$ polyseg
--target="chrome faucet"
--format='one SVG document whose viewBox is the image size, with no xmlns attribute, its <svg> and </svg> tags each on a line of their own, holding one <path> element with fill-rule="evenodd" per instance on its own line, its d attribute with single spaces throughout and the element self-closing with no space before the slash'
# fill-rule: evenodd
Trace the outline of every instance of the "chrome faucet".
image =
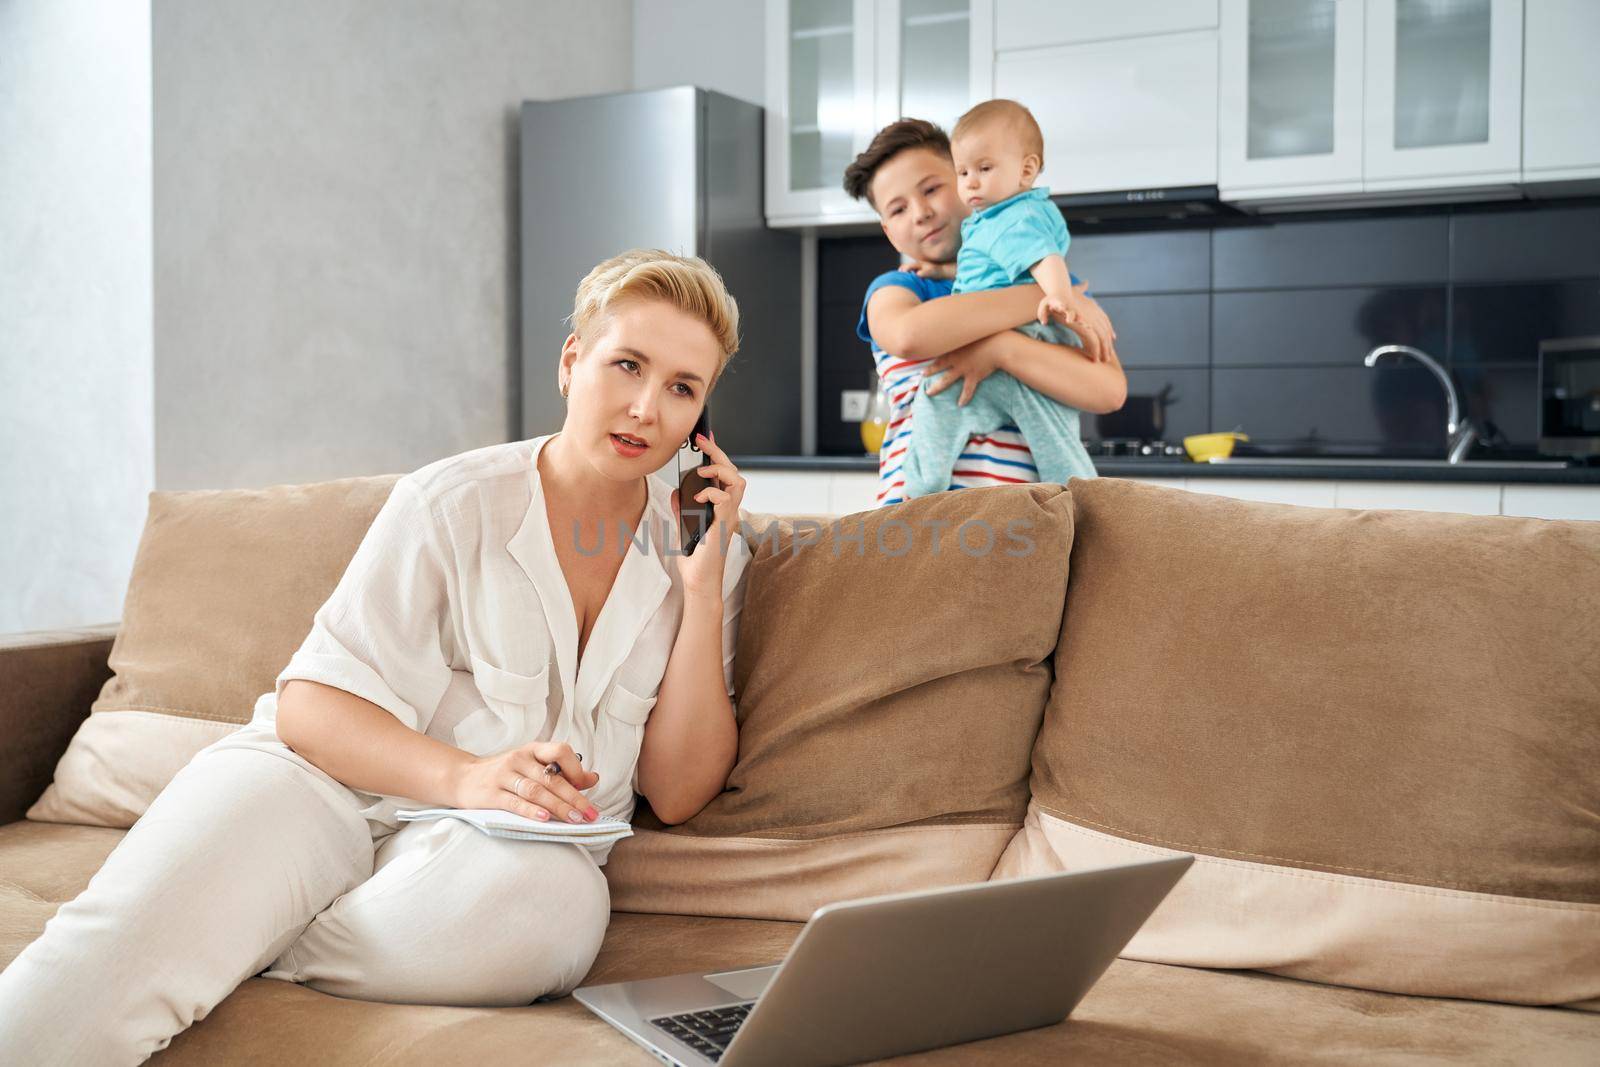
<svg viewBox="0 0 1600 1067">
<path fill-rule="evenodd" d="M 1448 371 L 1434 358 L 1419 349 L 1404 345 L 1392 344 L 1377 347 L 1368 352 L 1364 359 L 1366 367 L 1373 367 L 1379 358 L 1387 354 L 1406 355 L 1412 356 L 1430 369 L 1444 387 L 1447 397 L 1447 463 L 1458 464 L 1475 442 L 1483 440 L 1479 430 L 1471 420 L 1461 418 L 1458 394 Z"/>
</svg>

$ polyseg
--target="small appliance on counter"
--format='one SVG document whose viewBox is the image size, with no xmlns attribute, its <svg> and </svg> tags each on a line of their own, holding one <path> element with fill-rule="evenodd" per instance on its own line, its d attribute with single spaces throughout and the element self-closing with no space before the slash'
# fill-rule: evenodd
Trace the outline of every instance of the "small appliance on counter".
<svg viewBox="0 0 1600 1067">
<path fill-rule="evenodd" d="M 1553 456 L 1600 457 L 1600 336 L 1543 340 L 1539 347 L 1539 393 L 1538 440 L 1540 453 Z"/>
</svg>

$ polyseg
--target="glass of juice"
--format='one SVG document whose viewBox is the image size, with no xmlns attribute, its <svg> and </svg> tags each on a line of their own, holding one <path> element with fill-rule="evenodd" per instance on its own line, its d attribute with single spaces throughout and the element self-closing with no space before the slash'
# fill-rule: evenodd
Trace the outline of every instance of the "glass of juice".
<svg viewBox="0 0 1600 1067">
<path fill-rule="evenodd" d="M 890 406 L 887 394 L 875 374 L 866 418 L 860 422 L 860 432 L 863 445 L 869 455 L 875 456 L 879 453 L 889 421 Z"/>
</svg>

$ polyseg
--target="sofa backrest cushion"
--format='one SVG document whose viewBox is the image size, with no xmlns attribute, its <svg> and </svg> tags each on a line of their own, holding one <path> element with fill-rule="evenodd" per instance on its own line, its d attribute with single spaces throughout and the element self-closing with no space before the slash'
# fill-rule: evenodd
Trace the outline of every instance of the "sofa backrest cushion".
<svg viewBox="0 0 1600 1067">
<path fill-rule="evenodd" d="M 1124 954 L 1157 962 L 1255 968 L 1316 981 L 1416 994 L 1553 1004 L 1600 997 L 1600 543 L 1600 523 L 1389 510 L 1343 510 L 1248 502 L 1117 479 L 1071 480 L 1077 525 L 1056 678 L 1033 758 L 1033 802 L 1026 826 L 995 872 L 997 878 L 1189 852 L 1198 860 Z"/>
<path fill-rule="evenodd" d="M 1058 483 L 949 492 L 823 522 L 746 512 L 744 518 L 753 553 L 733 666 L 740 748 L 725 790 L 689 821 L 668 828 L 647 813 L 635 819 L 636 835 L 617 844 L 605 868 L 616 909 L 805 920 L 820 903 L 880 892 L 985 879 L 1025 814 L 1030 754 L 1050 684 L 1050 658 L 1058 642 L 1073 524 L 1070 500 Z"/>
<path fill-rule="evenodd" d="M 125 597 L 122 621 L 109 656 L 113 671 L 56 768 L 54 781 L 26 814 L 30 819 L 129 828 L 176 772 L 197 752 L 250 720 L 257 698 L 275 690 L 275 678 L 306 636 L 317 608 L 328 598 L 399 474 L 242 490 L 153 492 Z"/>
</svg>

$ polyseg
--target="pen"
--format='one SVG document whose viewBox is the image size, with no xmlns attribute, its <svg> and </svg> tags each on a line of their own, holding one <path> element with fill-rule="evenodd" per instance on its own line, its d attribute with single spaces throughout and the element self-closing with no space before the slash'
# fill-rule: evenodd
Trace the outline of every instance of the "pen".
<svg viewBox="0 0 1600 1067">
<path fill-rule="evenodd" d="M 544 771 L 547 775 L 560 773 L 560 768 L 558 763 L 551 763 L 544 766 Z M 575 759 L 581 763 L 583 757 L 581 753 L 575 753 Z"/>
</svg>

